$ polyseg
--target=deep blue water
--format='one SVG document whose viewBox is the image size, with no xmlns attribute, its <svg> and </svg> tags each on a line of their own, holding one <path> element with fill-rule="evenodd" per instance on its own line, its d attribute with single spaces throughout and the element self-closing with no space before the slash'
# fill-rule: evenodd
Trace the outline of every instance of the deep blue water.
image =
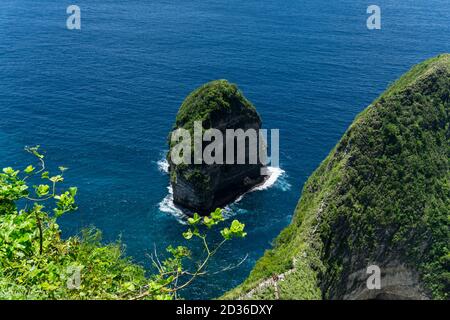
<svg viewBox="0 0 450 320">
<path fill-rule="evenodd" d="M 148 253 L 156 246 L 160 252 L 169 244 L 185 244 L 180 234 L 185 228 L 173 215 L 160 211 L 160 203 L 167 195 L 168 177 L 157 168 L 166 148 L 166 139 L 180 104 L 188 93 L 204 82 L 222 77 L 237 83 L 261 114 L 265 127 L 281 129 L 281 166 L 285 173 L 272 188 L 250 194 L 232 208 L 238 218 L 247 224 L 248 237 L 224 248 L 211 266 L 212 271 L 237 261 L 248 253 L 249 257 L 240 268 L 199 280 L 183 294 L 189 298 L 209 298 L 217 296 L 241 282 L 277 234 L 289 223 L 303 183 L 329 152 L 358 113 L 379 95 L 390 83 L 416 63 L 440 53 L 449 52 L 450 6 L 448 0 L 431 0 L 375 1 L 382 9 L 382 31 L 369 31 L 366 27 L 368 1 L 357 0 L 283 0 L 174 1 L 162 0 L 106 0 L 100 1 L 0 0 L 0 166 L 27 164 L 30 159 L 22 150 L 25 145 L 40 144 L 46 151 L 50 166 L 63 165 L 69 167 L 66 179 L 79 187 L 79 211 L 63 218 L 61 223 L 66 235 L 75 234 L 83 227 L 94 225 L 103 231 L 105 241 L 113 241 L 121 237 L 130 256 L 149 267 Z M 82 31 L 70 31 L 65 28 L 66 9 L 69 4 L 78 4 L 82 11 Z"/>
</svg>

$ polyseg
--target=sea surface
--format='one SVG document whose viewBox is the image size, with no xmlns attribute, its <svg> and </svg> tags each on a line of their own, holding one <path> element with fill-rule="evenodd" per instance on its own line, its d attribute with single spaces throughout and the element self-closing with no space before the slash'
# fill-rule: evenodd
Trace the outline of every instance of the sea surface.
<svg viewBox="0 0 450 320">
<path fill-rule="evenodd" d="M 0 0 L 0 165 L 21 168 L 32 159 L 23 151 L 24 146 L 39 144 L 45 150 L 50 169 L 62 165 L 70 168 L 66 175 L 68 183 L 79 187 L 79 210 L 62 218 L 61 223 L 65 236 L 78 234 L 83 227 L 95 226 L 103 231 L 105 243 L 121 239 L 128 255 L 151 270 L 148 255 L 156 249 L 163 256 L 166 245 L 186 244 L 181 235 L 186 227 L 171 202 L 163 160 L 167 149 L 167 138 L 179 107 L 185 97 L 198 86 L 208 81 L 223 78 L 238 84 L 248 99 L 253 102 L 262 117 L 264 127 L 280 129 L 281 169 L 274 171 L 273 179 L 260 190 L 248 194 L 228 208 L 228 215 L 245 223 L 248 237 L 226 245 L 210 265 L 209 274 L 183 292 L 183 297 L 195 299 L 217 297 L 243 280 L 279 232 L 289 224 L 304 182 L 335 145 L 357 114 L 372 102 L 391 83 L 413 65 L 437 54 L 450 51 L 450 4 L 448 0 L 378 0 L 370 2 L 358 0 L 226 0 L 173 0 L 104 0 L 100 1 Z M 367 30 L 367 6 L 375 3 L 382 8 L 382 30 Z M 67 30 L 66 25 L 66 7 L 76 3 L 81 9 L 81 30 Z M 195 258 L 202 253 L 198 243 L 191 244 Z M 215 273 L 246 258 L 238 268 Z"/>
</svg>

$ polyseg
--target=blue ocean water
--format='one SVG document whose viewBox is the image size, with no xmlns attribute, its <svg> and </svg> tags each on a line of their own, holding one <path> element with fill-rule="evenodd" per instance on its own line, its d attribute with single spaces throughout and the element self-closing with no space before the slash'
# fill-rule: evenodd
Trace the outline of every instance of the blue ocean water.
<svg viewBox="0 0 450 320">
<path fill-rule="evenodd" d="M 261 114 L 265 128 L 280 128 L 281 167 L 285 172 L 271 188 L 249 194 L 231 208 L 237 218 L 246 224 L 248 237 L 224 248 L 210 266 L 211 273 L 237 262 L 248 254 L 248 258 L 239 268 L 202 278 L 182 294 L 188 298 L 213 298 L 240 283 L 277 234 L 289 223 L 303 184 L 336 143 L 357 114 L 412 65 L 437 54 L 450 51 L 450 8 L 448 0 L 376 0 L 382 11 L 382 30 L 370 31 L 366 28 L 368 2 L 359 0 L 248 1 L 152 0 L 57 1 L 47 0 L 1 0 L 0 7 L 0 166 L 28 164 L 30 158 L 22 151 L 25 145 L 40 144 L 46 151 L 50 166 L 69 166 L 66 179 L 79 187 L 79 211 L 63 218 L 61 223 L 66 235 L 78 233 L 82 227 L 94 225 L 103 231 L 105 242 L 122 238 L 128 255 L 149 268 L 150 262 L 147 256 L 156 247 L 161 253 L 168 244 L 186 244 L 180 235 L 185 228 L 174 215 L 161 210 L 168 192 L 168 178 L 158 167 L 166 149 L 166 140 L 179 106 L 188 93 L 205 82 L 221 77 L 237 83 Z M 82 28 L 79 32 L 66 30 L 66 7 L 71 4 L 79 4 L 82 14 Z M 196 255 L 201 253 L 195 244 L 192 249 Z"/>
</svg>

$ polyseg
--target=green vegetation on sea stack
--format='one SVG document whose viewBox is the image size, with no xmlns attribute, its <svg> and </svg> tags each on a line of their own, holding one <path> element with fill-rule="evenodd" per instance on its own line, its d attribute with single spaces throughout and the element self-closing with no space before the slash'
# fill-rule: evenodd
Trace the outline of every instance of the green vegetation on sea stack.
<svg viewBox="0 0 450 320">
<path fill-rule="evenodd" d="M 230 114 L 237 113 L 241 116 L 245 115 L 247 117 L 253 118 L 256 122 L 260 121 L 255 108 L 243 95 L 236 85 L 228 82 L 227 80 L 216 80 L 207 83 L 195 90 L 185 99 L 180 108 L 177 115 L 175 124 L 176 128 L 183 128 L 189 130 L 193 129 L 194 121 L 202 121 L 205 129 L 213 127 L 211 124 L 217 122 L 220 118 L 224 116 L 224 112 Z"/>
<path fill-rule="evenodd" d="M 450 54 L 444 54 L 417 65 L 394 84 L 370 106 L 358 116 L 335 148 L 306 182 L 292 222 L 277 238 L 273 249 L 266 251 L 244 283 L 226 294 L 224 298 L 301 299 L 333 299 L 370 297 L 421 298 L 448 299 L 450 291 L 450 253 L 449 249 L 450 195 Z M 375 296 L 365 290 L 365 277 L 358 279 L 357 274 L 364 274 L 369 264 L 379 265 L 383 273 L 390 277 L 390 288 L 378 291 L 386 295 Z M 264 286 L 259 290 L 255 288 L 274 276 L 283 275 L 285 281 L 279 281 L 276 295 L 273 286 Z"/>
</svg>

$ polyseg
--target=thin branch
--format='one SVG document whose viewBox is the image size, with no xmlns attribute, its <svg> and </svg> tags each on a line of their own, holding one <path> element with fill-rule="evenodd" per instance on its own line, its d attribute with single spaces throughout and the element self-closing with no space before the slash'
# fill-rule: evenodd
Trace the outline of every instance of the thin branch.
<svg viewBox="0 0 450 320">
<path fill-rule="evenodd" d="M 151 259 L 152 263 L 158 270 L 158 272 L 163 273 L 163 270 L 162 270 L 153 256 L 153 254 L 147 254 L 147 256 Z"/>
<path fill-rule="evenodd" d="M 201 265 L 199 266 L 197 270 L 192 276 L 189 280 L 182 285 L 178 287 L 171 290 L 173 292 L 175 292 L 182 289 L 186 287 L 192 283 L 197 276 L 201 274 L 200 273 L 202 270 L 206 265 L 211 257 L 215 255 L 215 254 L 218 250 L 227 240 L 228 239 L 224 239 L 223 241 L 219 243 L 213 251 L 207 255 L 207 256 Z"/>
<path fill-rule="evenodd" d="M 38 159 L 40 163 L 41 169 L 34 173 L 33 176 L 43 172 L 44 171 L 46 167 L 44 158 L 43 156 L 38 154 L 36 150 L 33 150 L 33 148 L 27 147 L 25 147 L 25 150 L 33 155 Z M 32 175 L 28 175 L 30 176 L 27 176 L 23 179 L 24 181 L 31 177 Z"/>
<path fill-rule="evenodd" d="M 172 288 L 161 288 L 161 290 L 167 293 L 172 293 L 176 294 L 176 292 L 183 289 L 189 285 L 200 275 L 207 274 L 203 270 L 207 264 L 211 257 L 213 257 L 218 250 L 227 240 L 227 239 L 222 240 L 214 249 L 215 250 L 211 251 L 206 243 L 206 237 L 201 237 L 206 245 L 207 251 L 208 253 L 203 262 L 202 262 L 194 273 L 183 272 L 175 277 L 174 278 L 171 283 L 177 281 L 181 275 L 187 274 L 192 276 L 185 283 L 179 286 Z M 131 300 L 138 300 L 144 298 L 150 294 L 148 290 L 135 297 Z"/>
<path fill-rule="evenodd" d="M 163 267 L 160 261 L 157 253 L 156 245 L 154 242 L 154 251 L 155 257 L 160 269 L 161 269 L 162 271 Z"/>
<path fill-rule="evenodd" d="M 40 250 L 40 255 L 42 255 L 43 249 L 43 234 L 41 220 L 40 218 L 37 210 L 35 210 L 36 220 L 37 218 L 37 223 L 39 231 Z"/>
<path fill-rule="evenodd" d="M 203 241 L 203 244 L 206 250 L 208 255 L 212 254 L 211 253 L 209 249 L 209 247 L 206 241 L 206 235 L 201 237 Z"/>
<path fill-rule="evenodd" d="M 179 276 L 179 272 L 177 268 L 177 274 L 175 278 L 175 282 L 174 286 L 177 287 Z M 174 295 L 175 301 L 177 298 L 177 290 L 176 292 L 175 290 Z"/>
<path fill-rule="evenodd" d="M 229 271 L 237 268 L 244 263 L 247 258 L 248 258 L 248 254 L 246 254 L 244 258 L 236 264 L 231 264 L 226 267 L 222 269 L 212 273 L 214 275 L 223 272 Z"/>
</svg>

